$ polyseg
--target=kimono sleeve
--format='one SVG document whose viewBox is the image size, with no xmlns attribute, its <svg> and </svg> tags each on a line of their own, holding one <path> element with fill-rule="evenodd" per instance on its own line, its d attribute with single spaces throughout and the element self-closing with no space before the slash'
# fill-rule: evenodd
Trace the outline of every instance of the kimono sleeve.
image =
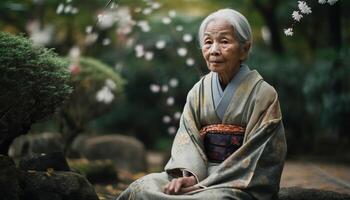
<svg viewBox="0 0 350 200">
<path fill-rule="evenodd" d="M 192 89 L 188 94 L 186 103 L 180 120 L 180 124 L 173 143 L 171 151 L 171 157 L 165 167 L 165 171 L 169 174 L 177 176 L 182 176 L 182 171 L 184 170 L 189 172 L 195 176 L 198 182 L 204 179 L 207 175 L 207 160 L 203 150 L 203 145 L 199 138 L 199 126 L 200 128 L 199 119 L 199 103 L 200 81 Z"/>
</svg>

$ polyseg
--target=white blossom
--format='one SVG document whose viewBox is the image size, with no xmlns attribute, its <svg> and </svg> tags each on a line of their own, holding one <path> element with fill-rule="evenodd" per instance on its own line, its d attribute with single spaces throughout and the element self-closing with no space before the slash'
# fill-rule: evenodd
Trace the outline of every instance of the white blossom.
<svg viewBox="0 0 350 200">
<path fill-rule="evenodd" d="M 57 8 L 56 11 L 57 14 L 61 14 L 64 9 L 64 4 L 62 3 L 60 3 Z"/>
<path fill-rule="evenodd" d="M 156 48 L 159 49 L 163 49 L 165 47 L 166 43 L 164 40 L 160 40 L 156 42 Z"/>
<path fill-rule="evenodd" d="M 166 124 L 168 124 L 171 120 L 170 116 L 166 115 L 164 117 L 163 115 L 162 121 Z"/>
<path fill-rule="evenodd" d="M 152 9 L 159 9 L 161 6 L 161 4 L 157 2 L 155 2 L 151 5 L 152 7 Z"/>
<path fill-rule="evenodd" d="M 174 78 L 171 78 L 169 82 L 170 87 L 173 87 L 174 88 L 178 86 L 178 79 Z"/>
<path fill-rule="evenodd" d="M 78 59 L 80 56 L 81 52 L 79 47 L 77 46 L 72 47 L 69 51 L 69 57 L 73 59 Z"/>
<path fill-rule="evenodd" d="M 64 12 L 66 13 L 70 13 L 73 8 L 71 5 L 66 5 L 65 9 L 64 7 Z"/>
<path fill-rule="evenodd" d="M 191 42 L 192 40 L 193 39 L 191 34 L 184 34 L 183 37 L 183 41 L 186 42 Z"/>
<path fill-rule="evenodd" d="M 164 93 L 168 92 L 169 88 L 167 85 L 162 85 L 161 89 L 163 93 Z"/>
<path fill-rule="evenodd" d="M 106 79 L 105 81 L 105 85 L 110 89 L 112 90 L 116 89 L 116 83 L 111 79 Z"/>
<path fill-rule="evenodd" d="M 175 112 L 174 114 L 174 118 L 175 120 L 179 120 L 181 116 L 181 112 Z"/>
<path fill-rule="evenodd" d="M 91 33 L 93 29 L 94 28 L 90 25 L 91 26 L 87 26 L 85 29 L 86 34 L 87 33 Z"/>
<path fill-rule="evenodd" d="M 139 21 L 137 24 L 141 29 L 143 32 L 149 32 L 151 29 L 147 21 L 143 20 Z"/>
<path fill-rule="evenodd" d="M 112 41 L 108 38 L 104 38 L 106 39 L 103 39 L 102 44 L 105 46 L 109 45 L 111 42 Z"/>
<path fill-rule="evenodd" d="M 168 13 L 168 15 L 172 18 L 176 17 L 176 11 L 172 10 L 171 9 Z"/>
<path fill-rule="evenodd" d="M 318 3 L 323 4 L 324 4 L 328 1 L 326 0 L 318 0 Z"/>
<path fill-rule="evenodd" d="M 132 18 L 128 7 L 119 7 L 115 13 L 115 18 L 118 19 L 117 33 L 124 34 L 124 35 L 128 34 L 133 31 L 132 30 L 133 27 L 136 23 Z"/>
<path fill-rule="evenodd" d="M 183 26 L 179 25 L 176 26 L 176 31 L 181 32 L 183 30 Z"/>
<path fill-rule="evenodd" d="M 195 62 L 193 58 L 187 58 L 186 60 L 186 64 L 189 66 L 193 66 Z"/>
<path fill-rule="evenodd" d="M 127 48 L 131 48 L 134 44 L 135 43 L 135 39 L 131 37 L 129 38 L 128 38 L 126 42 L 126 46 Z"/>
<path fill-rule="evenodd" d="M 187 49 L 183 47 L 179 48 L 177 50 L 178 55 L 182 57 L 186 56 L 187 52 Z"/>
<path fill-rule="evenodd" d="M 286 36 L 292 36 L 293 34 L 293 29 L 291 28 L 287 28 L 289 29 L 284 29 L 284 32 Z"/>
<path fill-rule="evenodd" d="M 293 19 L 299 22 L 303 16 L 303 15 L 300 14 L 299 11 L 294 11 L 292 14 Z"/>
<path fill-rule="evenodd" d="M 67 4 L 68 3 L 72 2 L 72 0 L 66 0 Z"/>
<path fill-rule="evenodd" d="M 155 84 L 151 84 L 150 87 L 151 92 L 154 93 L 158 93 L 160 90 L 160 86 Z"/>
<path fill-rule="evenodd" d="M 51 25 L 46 25 L 42 28 L 40 28 L 40 24 L 37 20 L 30 22 L 28 26 L 27 27 L 30 37 L 30 38 L 33 42 L 34 43 L 40 45 L 46 45 L 50 43 L 53 37 L 54 29 L 55 28 Z"/>
<path fill-rule="evenodd" d="M 176 132 L 176 128 L 172 126 L 168 128 L 168 132 L 170 135 L 174 135 Z"/>
<path fill-rule="evenodd" d="M 165 18 L 162 18 L 162 23 L 165 24 L 170 24 L 171 22 L 171 18 L 167 17 L 163 17 Z"/>
<path fill-rule="evenodd" d="M 148 15 L 152 13 L 152 9 L 150 8 L 147 8 L 143 9 L 142 13 L 145 15 Z"/>
<path fill-rule="evenodd" d="M 174 97 L 168 97 L 166 101 L 166 103 L 168 106 L 172 106 L 173 105 L 175 101 Z"/>
<path fill-rule="evenodd" d="M 298 1 L 298 7 L 301 12 L 301 13 L 306 14 L 310 14 L 312 12 L 310 7 L 307 5 L 305 1 Z"/>
<path fill-rule="evenodd" d="M 103 29 L 106 29 L 112 27 L 116 20 L 116 14 L 113 12 L 107 12 L 103 14 L 100 14 L 97 16 L 98 20 L 98 26 Z"/>
<path fill-rule="evenodd" d="M 266 26 L 262 26 L 261 31 L 262 39 L 263 39 L 265 43 L 270 44 L 271 42 L 271 33 L 270 29 Z"/>
<path fill-rule="evenodd" d="M 328 3 L 331 5 L 335 4 L 338 0 L 328 0 Z"/>
<path fill-rule="evenodd" d="M 153 59 L 154 53 L 150 51 L 146 51 L 145 54 L 145 59 L 148 60 L 148 61 Z"/>
<path fill-rule="evenodd" d="M 73 7 L 71 11 L 72 14 L 77 14 L 79 11 L 79 9 L 74 7 Z"/>
<path fill-rule="evenodd" d="M 114 98 L 114 96 L 110 89 L 106 86 L 105 85 L 102 89 L 97 92 L 96 96 L 96 100 L 99 102 L 104 102 L 102 103 L 108 104 L 112 102 Z"/>
<path fill-rule="evenodd" d="M 137 57 L 142 57 L 143 56 L 145 52 L 144 53 L 144 49 L 143 45 L 139 44 L 135 46 L 136 56 Z"/>
</svg>

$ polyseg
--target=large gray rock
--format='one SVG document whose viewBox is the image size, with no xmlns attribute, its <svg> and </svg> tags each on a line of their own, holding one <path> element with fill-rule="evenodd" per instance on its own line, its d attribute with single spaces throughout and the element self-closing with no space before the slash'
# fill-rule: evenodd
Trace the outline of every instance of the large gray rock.
<svg viewBox="0 0 350 200">
<path fill-rule="evenodd" d="M 72 146 L 72 150 L 80 153 L 84 157 L 90 160 L 94 160 L 109 159 L 115 162 L 116 166 L 121 169 L 125 169 L 134 172 L 144 171 L 147 169 L 146 158 L 146 154 L 145 149 L 143 144 L 134 137 L 119 135 L 117 135 L 89 136 L 83 135 L 77 137 Z"/>
<path fill-rule="evenodd" d="M 15 139 L 10 147 L 9 152 L 9 156 L 14 157 L 12 158 L 17 158 L 29 155 L 45 153 L 62 152 L 63 150 L 63 140 L 61 135 L 57 133 L 56 133 L 44 132 L 46 133 L 24 135 L 20 136 Z"/>
<path fill-rule="evenodd" d="M 25 172 L 23 171 L 22 179 L 22 183 L 24 192 L 24 199 L 27 200 L 99 200 L 94 188 L 82 175 L 72 172 L 61 172 L 55 171 L 51 172 L 33 171 L 29 171 Z"/>
<path fill-rule="evenodd" d="M 18 200 L 20 195 L 21 191 L 18 175 L 18 171 L 15 166 L 14 162 L 8 157 L 3 155 L 0 155 L 0 192 L 1 196 L 0 198 L 3 200 Z"/>
<path fill-rule="evenodd" d="M 50 168 L 56 171 L 70 171 L 70 168 L 62 152 L 53 152 L 55 153 L 42 154 L 32 155 L 22 158 L 19 163 L 19 167 L 20 169 L 25 171 L 30 170 L 41 171 L 45 171 Z"/>
</svg>

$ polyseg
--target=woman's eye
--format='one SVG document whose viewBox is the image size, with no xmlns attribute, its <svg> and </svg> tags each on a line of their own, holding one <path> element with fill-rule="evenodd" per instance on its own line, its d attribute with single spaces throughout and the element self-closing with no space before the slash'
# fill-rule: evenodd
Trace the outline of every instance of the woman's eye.
<svg viewBox="0 0 350 200">
<path fill-rule="evenodd" d="M 208 40 L 207 41 L 206 39 L 205 44 L 212 44 L 212 41 Z"/>
<path fill-rule="evenodd" d="M 228 41 L 226 40 L 222 40 L 221 43 L 226 44 L 228 44 Z"/>
</svg>

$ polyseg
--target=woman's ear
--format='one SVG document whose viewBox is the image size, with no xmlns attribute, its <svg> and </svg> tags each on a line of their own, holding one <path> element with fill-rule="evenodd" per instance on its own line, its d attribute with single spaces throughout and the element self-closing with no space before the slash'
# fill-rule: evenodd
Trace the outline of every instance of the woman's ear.
<svg viewBox="0 0 350 200">
<path fill-rule="evenodd" d="M 241 53 L 241 60 L 243 61 L 248 57 L 249 51 L 251 47 L 251 43 L 252 42 L 248 41 L 243 45 L 242 44 Z"/>
</svg>

